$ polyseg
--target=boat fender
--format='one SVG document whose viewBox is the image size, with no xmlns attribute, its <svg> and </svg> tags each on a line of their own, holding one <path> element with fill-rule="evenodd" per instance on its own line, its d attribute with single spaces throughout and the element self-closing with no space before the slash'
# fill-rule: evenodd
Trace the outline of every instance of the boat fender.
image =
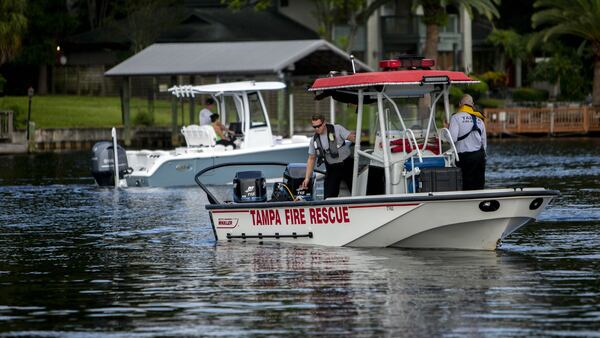
<svg viewBox="0 0 600 338">
<path fill-rule="evenodd" d="M 496 200 L 484 200 L 486 201 L 482 201 L 479 205 L 480 210 L 481 210 L 485 212 L 490 212 L 497 211 L 500 207 L 500 203 Z"/>
<path fill-rule="evenodd" d="M 531 210 L 535 210 L 539 208 L 543 203 L 543 198 L 536 198 L 530 203 L 529 208 Z"/>
</svg>

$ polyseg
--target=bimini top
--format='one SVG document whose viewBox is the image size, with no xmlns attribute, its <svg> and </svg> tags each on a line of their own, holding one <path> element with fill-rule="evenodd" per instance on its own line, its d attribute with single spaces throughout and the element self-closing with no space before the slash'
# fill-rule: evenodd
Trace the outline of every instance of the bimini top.
<svg viewBox="0 0 600 338">
<path fill-rule="evenodd" d="M 308 91 L 319 91 L 339 89 L 350 88 L 360 89 L 365 87 L 391 85 L 395 86 L 410 85 L 435 84 L 441 83 L 450 84 L 464 84 L 479 83 L 479 81 L 472 79 L 462 72 L 455 71 L 433 70 L 403 70 L 378 72 L 358 73 L 350 75 L 337 76 L 317 79 Z"/>
<path fill-rule="evenodd" d="M 194 86 L 190 85 L 182 85 L 169 88 L 169 91 L 178 97 L 193 97 L 197 94 L 216 94 L 230 92 L 246 92 L 251 91 L 274 90 L 282 89 L 286 87 L 285 83 L 274 81 L 261 82 L 251 81 L 243 81 L 239 82 L 221 83 L 215 84 Z"/>
</svg>

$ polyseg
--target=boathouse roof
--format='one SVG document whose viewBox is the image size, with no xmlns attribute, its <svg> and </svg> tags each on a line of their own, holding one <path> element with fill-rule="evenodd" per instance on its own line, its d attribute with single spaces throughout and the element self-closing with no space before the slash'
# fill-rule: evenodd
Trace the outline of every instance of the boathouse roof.
<svg viewBox="0 0 600 338">
<path fill-rule="evenodd" d="M 231 42 L 183 43 L 156 43 L 129 58 L 106 72 L 105 76 L 137 76 L 182 75 L 268 74 L 288 72 L 294 75 L 303 75 L 326 74 L 333 70 L 340 71 L 352 72 L 352 67 L 349 55 L 345 52 L 332 44 L 324 40 L 289 40 L 285 41 L 253 41 Z M 355 60 L 356 71 L 371 71 L 370 67 L 359 60 Z"/>
</svg>

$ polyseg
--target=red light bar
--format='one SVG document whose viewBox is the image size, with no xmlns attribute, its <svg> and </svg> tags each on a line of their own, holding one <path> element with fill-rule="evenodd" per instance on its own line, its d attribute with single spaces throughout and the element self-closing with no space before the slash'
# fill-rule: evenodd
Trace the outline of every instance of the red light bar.
<svg viewBox="0 0 600 338">
<path fill-rule="evenodd" d="M 428 69 L 432 68 L 435 64 L 435 60 L 431 59 L 413 58 L 399 58 L 401 59 L 383 60 L 379 62 L 379 66 L 382 70 L 386 71 L 391 70 L 396 70 L 400 68 L 409 69 Z"/>
<path fill-rule="evenodd" d="M 421 67 L 424 68 L 430 68 L 434 66 L 435 66 L 435 60 L 431 59 L 422 59 L 421 62 Z"/>
<path fill-rule="evenodd" d="M 401 62 L 401 67 L 406 68 L 417 68 L 421 66 L 421 60 L 419 59 L 402 59 Z"/>
<path fill-rule="evenodd" d="M 383 60 L 379 62 L 379 67 L 384 70 L 389 70 L 394 69 L 394 70 L 399 68 L 401 64 L 400 60 Z"/>
</svg>

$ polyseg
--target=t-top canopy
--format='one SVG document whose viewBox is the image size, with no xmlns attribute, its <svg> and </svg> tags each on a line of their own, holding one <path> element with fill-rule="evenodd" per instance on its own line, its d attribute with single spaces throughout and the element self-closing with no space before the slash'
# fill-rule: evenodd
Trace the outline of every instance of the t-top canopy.
<svg viewBox="0 0 600 338">
<path fill-rule="evenodd" d="M 257 81 L 243 81 L 239 82 L 221 83 L 216 84 L 192 86 L 190 85 L 174 86 L 168 90 L 178 97 L 183 96 L 193 96 L 197 94 L 214 94 L 232 92 L 245 92 L 252 91 L 275 90 L 283 89 L 287 86 L 284 83 L 275 81 L 255 82 Z"/>
<path fill-rule="evenodd" d="M 441 83 L 462 84 L 479 83 L 479 81 L 472 79 L 462 72 L 438 70 L 402 70 L 400 71 L 372 72 L 322 78 L 316 80 L 308 91 L 319 91 L 349 88 L 356 88 L 387 85 L 397 86 L 408 85 L 415 85 Z"/>
</svg>

